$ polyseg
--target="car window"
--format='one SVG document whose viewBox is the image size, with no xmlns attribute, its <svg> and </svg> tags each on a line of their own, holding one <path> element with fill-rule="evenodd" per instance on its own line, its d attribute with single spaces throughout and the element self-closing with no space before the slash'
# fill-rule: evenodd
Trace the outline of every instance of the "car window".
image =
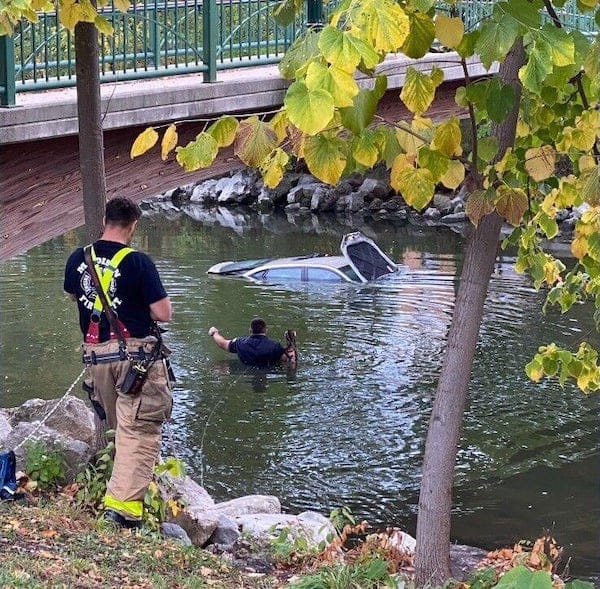
<svg viewBox="0 0 600 589">
<path fill-rule="evenodd" d="M 263 280 L 291 280 L 302 281 L 302 267 L 290 267 L 288 268 L 277 268 L 269 269 L 263 272 L 261 278 Z"/>
<path fill-rule="evenodd" d="M 351 281 L 357 282 L 361 282 L 360 278 L 358 276 L 351 266 L 347 265 L 340 268 L 340 271 L 346 275 Z"/>
<path fill-rule="evenodd" d="M 307 281 L 334 281 L 338 282 L 343 281 L 342 277 L 333 271 L 325 268 L 319 268 L 307 267 Z"/>
</svg>

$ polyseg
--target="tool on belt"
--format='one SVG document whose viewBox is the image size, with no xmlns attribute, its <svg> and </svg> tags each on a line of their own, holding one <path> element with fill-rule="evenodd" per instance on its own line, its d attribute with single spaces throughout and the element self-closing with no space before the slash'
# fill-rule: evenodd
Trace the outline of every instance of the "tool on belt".
<svg viewBox="0 0 600 589">
<path fill-rule="evenodd" d="M 95 255 L 92 244 L 84 247 L 84 258 L 96 289 L 97 295 L 91 320 L 99 325 L 100 313 L 105 312 L 111 328 L 111 336 L 115 336 L 119 342 L 119 353 L 113 360 L 126 360 L 130 361 L 130 366 L 121 385 L 121 393 L 126 394 L 137 394 L 141 389 L 148 375 L 149 369 L 155 361 L 161 357 L 162 341 L 159 328 L 155 328 L 156 343 L 150 353 L 145 353 L 142 347 L 138 353 L 130 353 L 127 349 L 126 337 L 129 337 L 129 333 L 123 324 L 118 318 L 108 299 L 105 289 L 107 289 L 118 264 L 131 250 L 130 248 L 122 248 L 130 251 L 121 255 L 114 265 L 112 259 L 107 280 L 101 281 L 99 277 L 94 259 Z M 93 314 L 98 310 L 97 316 Z"/>
</svg>

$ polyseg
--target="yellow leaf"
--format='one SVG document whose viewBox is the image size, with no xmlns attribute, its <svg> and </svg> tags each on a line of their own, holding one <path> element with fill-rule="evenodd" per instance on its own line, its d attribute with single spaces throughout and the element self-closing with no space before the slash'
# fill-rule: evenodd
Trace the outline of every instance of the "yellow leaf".
<svg viewBox="0 0 600 589">
<path fill-rule="evenodd" d="M 276 187 L 281 181 L 287 165 L 289 161 L 289 157 L 287 153 L 280 148 L 277 148 L 265 161 L 260 168 L 264 183 L 267 187 L 272 188 Z"/>
<path fill-rule="evenodd" d="M 465 170 L 464 166 L 460 161 L 456 160 L 450 160 L 448 169 L 446 173 L 442 176 L 440 180 L 443 185 L 448 188 L 452 190 L 456 189 L 463 181 L 465 176 Z"/>
<path fill-rule="evenodd" d="M 236 118 L 228 115 L 220 118 L 212 124 L 207 130 L 207 131 L 216 141 L 219 147 L 226 147 L 230 145 L 234 142 L 237 132 L 239 128 L 239 124 Z"/>
<path fill-rule="evenodd" d="M 108 36 L 112 35 L 114 31 L 111 23 L 104 17 L 100 15 L 97 15 L 94 21 L 96 27 L 100 33 Z"/>
<path fill-rule="evenodd" d="M 280 110 L 275 114 L 269 122 L 269 124 L 275 132 L 277 139 L 277 143 L 279 144 L 286 138 L 287 134 L 287 126 L 289 121 L 286 113 L 284 110 Z"/>
<path fill-rule="evenodd" d="M 429 75 L 421 72 L 409 65 L 406 76 L 406 80 L 400 95 L 401 99 L 409 110 L 415 114 L 420 115 L 428 109 L 434 99 L 436 87 L 440 84 L 436 82 L 439 76 L 433 72 Z M 434 68 L 435 72 L 439 68 Z"/>
<path fill-rule="evenodd" d="M 574 238 L 571 244 L 571 251 L 576 258 L 580 260 L 584 258 L 587 253 L 588 249 L 588 241 L 586 236 L 579 236 Z"/>
<path fill-rule="evenodd" d="M 435 20 L 435 26 L 436 36 L 441 43 L 447 47 L 454 48 L 459 44 L 463 37 L 464 33 L 464 24 L 461 18 L 455 17 L 448 17 L 442 14 L 437 14 Z"/>
<path fill-rule="evenodd" d="M 333 97 L 334 105 L 341 108 L 353 106 L 353 99 L 359 92 L 359 88 L 353 76 L 353 75 L 334 65 L 327 67 L 320 63 L 314 62 L 309 65 L 306 75 L 306 84 L 309 89 L 313 90 L 321 88 L 327 91 Z"/>
<path fill-rule="evenodd" d="M 269 124 L 259 120 L 257 116 L 252 116 L 240 122 L 234 145 L 234 153 L 238 157 L 247 165 L 257 167 L 261 165 L 273 150 L 276 146 L 277 137 L 273 129 Z"/>
<path fill-rule="evenodd" d="M 536 148 L 531 148 L 526 151 L 524 167 L 534 181 L 540 182 L 554 175 L 556 159 L 556 152 L 553 146 L 546 145 Z"/>
<path fill-rule="evenodd" d="M 355 160 L 360 164 L 368 168 L 370 168 L 377 162 L 379 151 L 376 145 L 374 135 L 372 132 L 364 131 L 356 140 L 353 144 L 353 149 L 352 154 Z"/>
<path fill-rule="evenodd" d="M 157 142 L 159 137 L 158 134 L 153 127 L 149 127 L 139 134 L 135 140 L 131 148 L 130 155 L 131 159 L 143 154 L 153 147 Z"/>
<path fill-rule="evenodd" d="M 331 138 L 321 135 L 312 136 L 307 138 L 305 148 L 305 160 L 310 172 L 316 177 L 322 181 L 332 185 L 336 184 L 339 180 L 345 168 L 347 159 L 345 151 L 345 142 L 336 137 Z"/>
<path fill-rule="evenodd" d="M 116 9 L 123 13 L 127 12 L 131 5 L 131 3 L 127 0 L 114 0 L 114 5 Z"/>
<path fill-rule="evenodd" d="M 174 149 L 177 144 L 178 140 L 178 136 L 175 125 L 171 124 L 164 133 L 161 146 L 161 158 L 164 162 L 168 157 L 169 153 Z"/>
<path fill-rule="evenodd" d="M 176 517 L 182 510 L 180 504 L 177 500 L 173 499 L 169 499 L 167 503 L 167 504 L 170 509 L 173 516 Z"/>
<path fill-rule="evenodd" d="M 81 19 L 81 13 L 82 13 L 80 5 L 69 1 L 70 2 L 61 2 L 60 5 L 59 19 L 61 23 L 66 28 L 73 32 L 75 26 Z"/>
<path fill-rule="evenodd" d="M 590 169 L 594 168 L 596 164 L 595 158 L 591 155 L 584 155 L 579 158 L 578 164 L 580 172 Z"/>
<path fill-rule="evenodd" d="M 462 138 L 459 122 L 457 117 L 452 117 L 436 127 L 434 137 L 431 144 L 431 149 L 436 149 L 449 157 L 458 156 L 462 154 L 461 138 Z"/>
<path fill-rule="evenodd" d="M 213 163 L 218 151 L 218 146 L 216 140 L 206 132 L 202 132 L 192 141 L 188 143 L 185 147 L 179 146 L 176 149 L 176 160 L 187 172 L 208 167 Z"/>
<path fill-rule="evenodd" d="M 390 175 L 390 182 L 393 188 L 400 193 L 406 202 L 411 206 L 418 210 L 422 210 L 429 202 L 433 196 L 435 187 L 435 183 L 432 175 L 430 171 L 426 169 L 418 169 L 411 165 L 407 154 L 401 154 L 394 159 Z"/>
</svg>

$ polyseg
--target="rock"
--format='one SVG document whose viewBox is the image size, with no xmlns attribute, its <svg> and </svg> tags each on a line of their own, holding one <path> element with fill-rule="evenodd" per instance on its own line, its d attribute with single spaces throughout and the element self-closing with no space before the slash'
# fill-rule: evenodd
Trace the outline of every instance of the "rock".
<svg viewBox="0 0 600 589">
<path fill-rule="evenodd" d="M 4 411 L 5 410 L 0 410 L 0 447 L 2 447 L 4 441 L 11 431 L 12 427 L 9 421 L 8 416 Z"/>
<path fill-rule="evenodd" d="M 268 495 L 249 495 L 213 505 L 211 511 L 219 516 L 226 515 L 230 517 L 234 517 L 249 514 L 277 514 L 281 513 L 281 505 L 277 497 Z"/>
<path fill-rule="evenodd" d="M 441 215 L 440 211 L 437 208 L 433 207 L 428 207 L 423 214 L 423 218 L 426 220 L 436 220 L 440 219 Z"/>
<path fill-rule="evenodd" d="M 444 194 L 435 193 L 432 202 L 433 207 L 438 209 L 442 215 L 446 215 L 451 213 L 453 208 L 452 206 L 450 197 Z"/>
<path fill-rule="evenodd" d="M 359 194 L 363 196 L 366 202 L 370 202 L 376 199 L 384 200 L 389 195 L 390 189 L 389 185 L 384 184 L 383 182 L 374 178 L 365 178 L 361 185 L 356 191 Z"/>
<path fill-rule="evenodd" d="M 161 487 L 161 496 L 166 500 L 170 499 L 176 496 L 182 499 L 187 508 L 198 509 L 211 509 L 215 506 L 215 502 L 206 490 L 189 476 L 181 477 L 175 477 L 165 474 L 168 485 Z"/>
<path fill-rule="evenodd" d="M 374 198 L 369 204 L 368 208 L 372 211 L 377 211 L 382 209 L 383 205 L 383 200 L 380 198 Z"/>
<path fill-rule="evenodd" d="M 234 544 L 241 536 L 237 522 L 233 519 L 225 515 L 221 515 L 218 520 L 218 525 L 208 541 L 208 544 L 215 544 L 224 549 Z"/>
<path fill-rule="evenodd" d="M 217 202 L 222 205 L 241 204 L 248 202 L 257 195 L 257 189 L 256 187 L 258 180 L 255 173 L 244 169 L 236 173 L 230 177 L 225 177 L 218 180 L 215 186 L 215 190 L 218 195 Z"/>
<path fill-rule="evenodd" d="M 460 581 L 466 581 L 476 567 L 483 559 L 487 557 L 487 551 L 479 548 L 463 545 L 450 545 L 450 565 L 452 577 Z"/>
<path fill-rule="evenodd" d="M 8 411 L 10 423 L 14 426 L 22 422 L 33 422 L 42 421 L 52 411 L 54 412 L 45 420 L 45 426 L 54 430 L 66 437 L 83 442 L 92 448 L 95 442 L 95 428 L 93 412 L 82 400 L 72 396 L 68 396 L 60 400 L 44 400 L 36 398 L 30 399 L 17 408 Z"/>
<path fill-rule="evenodd" d="M 207 204 L 217 202 L 217 192 L 216 188 L 218 183 L 218 179 L 211 179 L 195 185 L 192 190 L 190 200 L 192 202 Z"/>
<path fill-rule="evenodd" d="M 439 221 L 441 223 L 448 224 L 463 223 L 468 221 L 467 213 L 463 212 L 454 213 L 443 216 Z"/>
<path fill-rule="evenodd" d="M 320 514 L 312 512 L 304 512 L 298 515 L 284 514 L 266 514 L 262 513 L 246 515 L 241 515 L 235 518 L 242 532 L 260 538 L 275 538 L 286 528 L 293 537 L 303 537 L 313 546 L 329 541 L 335 536 L 335 529 L 329 520 Z"/>
<path fill-rule="evenodd" d="M 405 202 L 401 196 L 396 195 L 391 198 L 383 203 L 383 209 L 390 211 L 395 211 L 405 207 Z"/>
<path fill-rule="evenodd" d="M 161 531 L 162 535 L 166 538 L 173 538 L 178 540 L 181 544 L 186 545 L 192 545 L 191 541 L 184 529 L 180 526 L 176 524 L 167 522 L 163 522 L 161 525 Z"/>
<path fill-rule="evenodd" d="M 218 525 L 218 516 L 203 509 L 198 507 L 194 508 L 187 507 L 174 516 L 169 516 L 169 523 L 174 523 L 181 527 L 187 534 L 190 540 L 194 546 L 203 547 L 216 529 Z"/>
<path fill-rule="evenodd" d="M 19 422 L 12 430 L 4 441 L 5 448 L 14 449 L 17 460 L 17 468 L 26 471 L 25 455 L 28 441 L 22 446 L 16 447 L 32 433 L 31 443 L 41 442 L 49 452 L 58 451 L 64 456 L 66 465 L 66 482 L 72 482 L 76 476 L 88 463 L 92 456 L 91 447 L 86 443 L 62 434 L 44 425 L 38 427 L 40 422 Z"/>
<path fill-rule="evenodd" d="M 416 546 L 416 539 L 407 533 L 399 529 L 394 529 L 392 533 L 389 536 L 388 544 L 400 552 L 403 552 L 409 554 L 413 554 L 415 550 Z"/>
<path fill-rule="evenodd" d="M 333 210 L 336 203 L 336 196 L 331 193 L 325 186 L 319 185 L 315 190 L 311 198 L 310 205 L 310 210 L 312 211 L 327 212 Z"/>
</svg>

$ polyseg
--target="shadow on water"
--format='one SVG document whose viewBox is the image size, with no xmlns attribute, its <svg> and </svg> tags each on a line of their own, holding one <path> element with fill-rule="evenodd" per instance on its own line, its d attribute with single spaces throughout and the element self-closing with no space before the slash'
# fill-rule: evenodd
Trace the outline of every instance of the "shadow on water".
<svg viewBox="0 0 600 589">
<path fill-rule="evenodd" d="M 287 511 L 315 509 L 324 513 L 347 504 L 358 518 L 377 524 L 399 524 L 413 533 L 424 441 L 463 258 L 464 240 L 458 232 L 381 221 L 366 224 L 363 220 L 248 214 L 230 210 L 208 211 L 191 206 L 179 209 L 166 204 L 152 209 L 142 221 L 134 246 L 148 252 L 156 261 L 176 311 L 167 335 L 178 377 L 172 431 L 175 450 L 218 501 L 256 492 L 277 495 Z M 533 385 L 522 368 L 541 343 L 552 341 L 572 347 L 589 334 L 591 307 L 580 305 L 569 316 L 541 315 L 542 294 L 535 292 L 527 278 L 514 273 L 512 256 L 504 254 L 497 260 L 487 299 L 457 462 L 453 540 L 488 547 L 536 536 L 543 528 L 553 528 L 559 543 L 571 547 L 573 575 L 600 575 L 598 542 L 600 453 L 598 445 L 598 400 L 552 382 Z M 62 271 L 69 252 L 83 240 L 83 232 L 71 232 L 0 265 L 2 406 L 17 405 L 29 397 L 59 397 L 80 372 L 75 307 L 62 294 Z M 206 269 L 218 261 L 315 253 L 337 254 L 342 234 L 359 229 L 374 239 L 403 270 L 376 283 L 361 285 L 261 285 L 238 279 L 206 276 Z M 254 314 L 266 318 L 271 336 L 281 339 L 285 329 L 296 329 L 301 359 L 296 374 L 248 370 L 217 347 L 206 334 L 210 325 L 216 325 L 227 338 L 247 333 L 249 320 Z"/>
</svg>

